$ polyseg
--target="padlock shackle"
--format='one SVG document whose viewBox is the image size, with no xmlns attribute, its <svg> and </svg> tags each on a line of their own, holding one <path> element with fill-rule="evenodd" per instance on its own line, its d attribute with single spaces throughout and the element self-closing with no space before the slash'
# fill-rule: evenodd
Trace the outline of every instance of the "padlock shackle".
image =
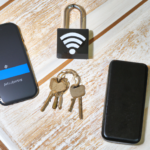
<svg viewBox="0 0 150 150">
<path fill-rule="evenodd" d="M 82 29 L 86 29 L 86 13 L 84 9 L 80 6 L 75 4 L 71 4 L 67 6 L 64 11 L 64 28 L 69 28 L 69 15 L 71 10 L 74 9 L 74 8 L 79 10 L 80 12 L 80 28 Z"/>
</svg>

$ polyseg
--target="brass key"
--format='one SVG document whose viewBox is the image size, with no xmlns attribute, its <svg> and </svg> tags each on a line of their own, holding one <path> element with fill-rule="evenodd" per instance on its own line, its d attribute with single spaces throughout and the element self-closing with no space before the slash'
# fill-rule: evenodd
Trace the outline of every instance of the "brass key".
<svg viewBox="0 0 150 150">
<path fill-rule="evenodd" d="M 82 104 L 82 96 L 86 95 L 85 94 L 85 86 L 84 85 L 80 85 L 76 87 L 77 86 L 72 85 L 70 88 L 70 92 L 72 97 L 74 97 L 70 100 L 72 100 L 71 105 L 69 109 L 70 113 L 72 111 L 76 98 L 78 98 L 79 106 L 79 118 L 82 119 L 83 119 Z"/>
<path fill-rule="evenodd" d="M 57 93 L 56 92 L 55 97 L 52 107 L 54 109 L 56 109 L 58 104 L 58 99 L 59 97 Z"/>
<path fill-rule="evenodd" d="M 80 119 L 83 119 L 83 115 L 82 104 L 82 97 L 79 97 L 78 99 L 79 103 L 78 101 L 79 105 L 79 115 Z"/>
<path fill-rule="evenodd" d="M 71 105 L 68 111 L 72 112 L 72 108 L 73 109 L 76 98 L 72 98 L 71 101 Z"/>
<path fill-rule="evenodd" d="M 51 91 L 42 108 L 41 107 L 41 111 L 44 111 L 48 105 L 54 95 L 55 97 L 55 98 L 52 108 L 55 109 L 57 108 L 58 102 L 59 97 L 62 92 L 61 99 L 61 103 L 59 107 L 60 109 L 62 106 L 62 97 L 63 93 L 67 90 L 69 86 L 68 83 L 68 79 L 64 78 L 61 79 L 59 83 L 57 78 L 52 78 L 50 82 L 50 87 Z"/>
<path fill-rule="evenodd" d="M 63 100 L 63 96 L 64 92 L 61 92 L 59 98 L 58 108 L 61 109 L 62 107 Z"/>
<path fill-rule="evenodd" d="M 52 91 L 51 91 L 43 106 L 41 109 L 42 112 L 45 110 L 51 100 L 54 95 Z"/>
</svg>

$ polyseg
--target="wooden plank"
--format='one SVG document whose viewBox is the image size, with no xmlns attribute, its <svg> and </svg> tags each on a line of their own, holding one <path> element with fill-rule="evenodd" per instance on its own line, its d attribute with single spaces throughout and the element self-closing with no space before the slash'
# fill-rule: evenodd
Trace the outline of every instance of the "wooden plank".
<svg viewBox="0 0 150 150">
<path fill-rule="evenodd" d="M 62 3 L 60 0 L 47 1 L 45 0 L 43 1 L 36 1 L 38 2 L 30 1 L 18 1 L 13 3 L 11 9 L 10 8 L 8 12 L 5 8 L 1 13 L 0 23 L 8 22 L 8 17 L 10 22 L 13 22 L 17 24 L 20 28 L 22 32 L 28 52 L 36 75 L 39 67 L 43 68 L 44 67 L 47 61 L 52 60 L 56 57 L 56 29 L 61 27 L 63 25 L 61 25 L 63 20 L 62 16 L 64 8 L 67 5 L 71 2 L 66 1 Z M 90 0 L 86 1 L 82 0 L 77 2 L 80 5 L 84 5 L 87 14 L 89 13 L 96 8 L 107 1 L 108 0 L 96 0 L 91 2 Z M 72 13 L 71 18 L 72 22 L 78 18 L 79 18 L 79 14 L 77 10 L 73 10 Z M 75 0 L 71 3 L 77 3 Z"/>
<path fill-rule="evenodd" d="M 1 23 L 4 23 L 10 21 L 10 22 L 14 22 L 18 24 L 16 20 L 15 19 L 19 16 L 24 13 L 25 15 L 28 14 L 35 15 L 35 14 L 34 10 L 38 11 L 36 15 L 39 16 L 39 14 L 38 12 L 42 13 L 41 10 L 37 10 L 37 7 L 40 5 L 36 5 L 39 3 L 42 6 L 46 8 L 45 11 L 45 12 L 49 12 L 49 7 L 46 6 L 51 6 L 52 2 L 54 4 L 52 6 L 54 11 L 51 11 L 54 13 L 54 17 L 58 17 L 57 13 L 58 11 L 57 7 L 55 7 L 57 4 L 61 7 L 63 7 L 69 3 L 67 2 L 62 4 L 60 1 L 53 1 L 55 2 L 46 1 L 42 1 L 33 3 L 33 1 L 29 3 L 30 2 L 16 1 L 12 4 L 11 8 L 6 9 L 8 8 L 2 10 L 1 13 Z M 82 3 L 80 4 L 84 3 L 87 9 L 87 13 L 89 13 L 97 7 L 107 1 L 108 0 L 100 0 L 95 2 L 94 0 L 92 3 L 88 1 L 86 1 L 82 0 L 84 1 L 80 1 L 79 4 Z M 77 11 L 72 11 L 71 16 L 71 22 L 73 22 L 79 15 Z M 32 9 L 33 11 L 28 13 L 28 7 Z M 5 130 L 5 127 L 0 122 L 1 127 Z M 36 22 L 32 24 L 34 25 L 32 26 L 36 27 L 36 23 L 38 22 Z M 22 27 L 26 25 L 27 24 L 23 24 Z M 7 134 L 11 137 L 11 136 L 8 132 Z M 60 23 L 61 21 L 61 19 L 57 19 L 59 20 Z M 48 17 L 49 17 L 47 13 L 46 15 Z M 31 17 L 32 19 L 30 20 L 33 20 L 33 17 Z M 19 27 L 21 26 L 19 23 Z M 53 32 L 52 30 L 49 32 Z M 27 32 L 25 32 L 26 34 L 27 36 Z M 53 16 L 52 12 L 51 15 Z M 59 2 L 61 4 L 58 4 Z M 10 18 L 11 15 L 12 18 Z M 24 16 L 25 18 L 27 17 L 25 16 Z M 16 141 L 14 140 L 13 140 L 14 142 Z M 41 18 L 44 16 L 40 17 Z M 21 20 L 20 17 L 19 19 Z M 6 7 L 6 4 L 5 5 Z M 20 9 L 21 8 L 23 9 Z M 44 14 L 45 16 L 45 13 Z M 9 21 L 8 19 L 9 18 Z M 46 24 L 47 26 L 47 23 Z"/>
<path fill-rule="evenodd" d="M 15 0 L 1 0 L 0 3 L 0 11 L 13 2 Z"/>
<path fill-rule="evenodd" d="M 8 150 L 4 144 L 0 141 L 0 149 L 3 150 Z"/>
<path fill-rule="evenodd" d="M 0 6 L 1 6 L 8 2 L 10 0 L 1 0 L 0 2 Z"/>
<path fill-rule="evenodd" d="M 99 33 L 101 32 L 120 17 L 125 14 L 125 13 L 131 9 L 137 4 L 141 2 L 141 0 L 133 0 L 132 2 L 129 0 L 124 1 L 114 0 L 110 0 L 112 1 L 108 1 L 103 5 L 96 9 L 91 13 L 87 15 L 87 28 L 93 32 L 92 37 L 90 35 L 89 39 L 90 39 L 95 36 Z M 36 71 L 36 76 L 38 81 L 42 79 L 52 71 L 54 70 L 54 66 L 57 67 L 61 64 L 67 60 L 63 59 L 56 59 L 56 53 L 53 57 L 52 55 L 52 59 L 48 59 L 48 60 L 44 62 L 43 61 L 41 67 L 39 64 L 37 72 L 36 70 L 35 73 Z M 74 24 L 71 25 L 72 28 L 78 28 L 79 24 L 78 25 L 79 21 L 78 19 Z M 104 40 L 102 45 L 107 42 Z M 118 15 L 113 15 L 116 13 L 114 12 L 120 12 L 115 14 L 117 14 Z M 54 52 L 56 50 L 56 46 L 55 48 Z M 99 18 L 98 20 L 97 22 L 97 18 Z M 111 11 L 107 11 L 110 10 L 111 8 Z M 99 15 L 102 14 L 104 15 Z M 55 42 L 56 44 L 56 39 Z M 112 37 L 111 35 L 110 37 Z"/>
<path fill-rule="evenodd" d="M 138 149 L 142 148 L 149 149 L 148 140 L 150 135 L 147 131 L 146 136 L 146 140 L 143 146 L 127 146 L 109 143 L 102 140 L 101 135 L 101 125 L 103 109 L 103 105 L 105 94 L 106 83 L 107 79 L 107 73 L 109 62 L 113 59 L 119 59 L 132 61 L 143 62 L 149 65 L 149 55 L 148 50 L 150 46 L 148 43 L 149 39 L 149 31 L 150 33 L 149 24 L 149 9 L 148 7 L 150 3 L 148 2 L 141 6 L 142 13 L 138 13 L 138 15 L 134 15 L 139 11 L 139 9 L 134 12 L 114 27 L 108 32 L 104 35 L 96 40 L 93 45 L 94 49 L 94 58 L 87 60 L 74 60 L 68 65 L 64 68 L 73 68 L 81 75 L 82 79 L 82 83 L 86 85 L 86 96 L 83 97 L 84 120 L 79 120 L 78 115 L 78 107 L 77 102 L 72 113 L 67 112 L 70 104 L 70 95 L 68 91 L 65 95 L 64 100 L 63 108 L 61 111 L 57 110 L 55 111 L 51 109 L 51 103 L 44 113 L 40 113 L 40 109 L 44 100 L 47 96 L 49 92 L 49 81 L 44 82 L 40 87 L 40 93 L 34 100 L 21 103 L 6 107 L 0 106 L 0 112 L 1 114 L 0 123 L 5 130 L 13 139 L 19 146 L 22 149 L 86 149 Z M 147 128 L 149 125 L 150 120 L 149 117 L 147 123 Z M 150 96 L 147 93 L 147 103 Z M 101 41 L 105 41 L 104 45 Z M 145 44 L 144 41 L 148 41 Z M 71 82 L 71 77 L 69 77 L 69 78 Z M 149 109 L 147 109 L 147 110 L 149 114 Z M 144 48 L 142 48 L 143 45 L 144 43 Z M 97 34 L 101 31 L 95 33 Z M 126 26 L 122 25 L 125 24 Z"/>
<path fill-rule="evenodd" d="M 10 137 L 1 129 L 2 127 L 1 123 L 0 126 L 1 127 L 0 130 L 0 139 L 5 146 L 8 146 L 6 147 L 10 150 L 19 150 L 18 145 L 17 147 L 17 143 L 16 145 L 13 139 L 10 139 L 11 135 Z"/>
<path fill-rule="evenodd" d="M 99 47 L 98 43 L 100 42 L 101 38 L 96 41 L 97 47 L 96 46 L 97 54 L 93 60 L 83 61 L 75 60 L 70 63 L 66 68 L 74 68 L 82 77 L 82 82 L 86 85 L 86 89 L 87 95 L 83 98 L 84 108 L 84 119 L 81 123 L 78 119 L 78 105 L 76 104 L 73 112 L 77 114 L 70 117 L 66 112 L 61 112 L 63 119 L 57 124 L 56 131 L 49 130 L 49 136 L 43 138 L 43 144 L 39 143 L 36 145 L 35 149 L 42 149 L 45 145 L 49 149 L 100 149 L 104 150 L 111 149 L 118 150 L 122 149 L 126 150 L 130 150 L 134 149 L 139 150 L 143 149 L 146 150 L 150 149 L 149 140 L 150 134 L 149 130 L 150 122 L 149 96 L 150 98 L 150 75 L 148 75 L 149 78 L 148 83 L 146 101 L 144 122 L 143 131 L 143 135 L 141 145 L 127 145 L 111 143 L 102 140 L 101 133 L 101 125 L 102 119 L 103 107 L 105 96 L 105 91 L 106 87 L 108 66 L 111 60 L 116 59 L 130 61 L 145 63 L 149 66 L 150 62 L 150 55 L 149 51 L 150 47 L 150 16 L 149 18 L 150 8 L 146 12 L 135 20 L 117 36 L 109 41 L 105 47 L 103 47 L 103 51 Z M 66 111 L 69 106 L 68 105 L 67 96 L 65 96 L 66 102 L 64 106 Z M 150 1 L 143 6 L 150 5 Z M 57 111 L 56 115 L 61 115 Z M 66 119 L 64 121 L 64 115 L 66 115 Z M 142 142 L 144 138 L 144 144 Z M 51 120 L 50 123 L 50 128 L 51 126 Z M 62 136 L 66 138 L 61 138 Z M 50 117 L 51 119 L 54 117 Z M 63 126 L 62 124 L 66 124 Z"/>
</svg>

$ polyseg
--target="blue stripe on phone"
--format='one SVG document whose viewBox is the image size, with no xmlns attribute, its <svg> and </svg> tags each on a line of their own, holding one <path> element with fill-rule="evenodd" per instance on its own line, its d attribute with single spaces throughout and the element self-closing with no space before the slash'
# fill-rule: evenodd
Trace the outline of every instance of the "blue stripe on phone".
<svg viewBox="0 0 150 150">
<path fill-rule="evenodd" d="M 28 63 L 14 67 L 6 69 L 0 71 L 0 80 L 2 80 L 17 76 L 25 74 L 30 72 L 29 68 L 27 64 Z"/>
</svg>

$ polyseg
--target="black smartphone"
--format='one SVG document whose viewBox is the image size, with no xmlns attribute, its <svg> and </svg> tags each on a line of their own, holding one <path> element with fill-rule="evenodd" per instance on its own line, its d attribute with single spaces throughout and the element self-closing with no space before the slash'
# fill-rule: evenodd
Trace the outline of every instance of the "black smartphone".
<svg viewBox="0 0 150 150">
<path fill-rule="evenodd" d="M 37 93 L 37 84 L 31 68 L 29 60 L 26 51 L 26 49 L 23 43 L 21 34 L 19 29 L 18 26 L 12 23 L 8 23 L 0 25 L 0 99 L 0 103 L 3 105 L 7 105 L 22 101 L 28 99 L 33 98 Z"/>
<path fill-rule="evenodd" d="M 103 118 L 102 131 L 102 135 L 105 140 L 114 142 L 125 143 L 134 144 L 139 142 L 141 138 L 143 120 L 144 110 L 146 91 L 147 81 L 148 67 L 144 64 L 131 62 L 121 61 L 120 61 L 115 60 L 110 63 L 108 77 L 107 85 L 107 89 L 105 103 Z"/>
</svg>

